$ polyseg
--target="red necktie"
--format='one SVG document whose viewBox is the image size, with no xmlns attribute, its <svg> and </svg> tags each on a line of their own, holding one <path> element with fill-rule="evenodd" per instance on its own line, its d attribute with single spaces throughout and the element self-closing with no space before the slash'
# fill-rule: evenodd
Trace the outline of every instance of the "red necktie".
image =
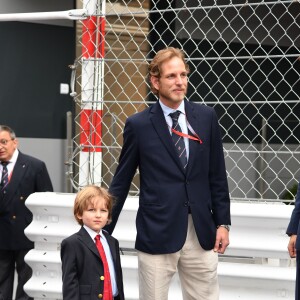
<svg viewBox="0 0 300 300">
<path fill-rule="evenodd" d="M 104 283 L 103 300 L 111 300 L 113 299 L 112 290 L 111 280 L 110 275 L 108 263 L 106 257 L 105 252 L 103 248 L 102 244 L 100 240 L 100 236 L 99 234 L 95 237 L 96 245 L 96 246 L 99 252 L 101 259 L 103 263 L 104 269 Z"/>
</svg>

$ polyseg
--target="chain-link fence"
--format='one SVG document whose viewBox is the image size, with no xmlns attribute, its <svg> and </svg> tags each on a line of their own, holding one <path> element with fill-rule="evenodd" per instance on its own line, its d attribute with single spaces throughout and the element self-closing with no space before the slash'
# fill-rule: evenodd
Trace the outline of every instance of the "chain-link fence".
<svg viewBox="0 0 300 300">
<path fill-rule="evenodd" d="M 122 1 L 78 0 L 78 8 L 87 8 L 87 20 L 77 23 L 77 59 L 73 67 L 74 99 L 76 106 L 74 146 L 70 176 L 75 189 L 88 183 L 99 183 L 108 188 L 116 167 L 122 143 L 122 133 L 125 121 L 128 116 L 142 110 L 156 100 L 150 91 L 147 79 L 147 65 L 155 53 L 166 46 L 174 46 L 183 49 L 190 67 L 188 100 L 215 107 L 222 130 L 230 192 L 232 200 L 279 201 L 294 199 L 295 186 L 300 178 L 300 105 L 299 101 L 300 91 L 299 79 L 300 71 L 299 53 L 300 41 L 300 1 L 243 1 L 239 0 L 167 1 Z M 139 189 L 138 173 L 133 182 L 130 193 L 137 196 Z"/>
</svg>

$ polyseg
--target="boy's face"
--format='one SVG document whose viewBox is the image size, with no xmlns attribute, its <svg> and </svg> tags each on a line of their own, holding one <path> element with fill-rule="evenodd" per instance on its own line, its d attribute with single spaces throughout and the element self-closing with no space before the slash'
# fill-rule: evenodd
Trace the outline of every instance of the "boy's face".
<svg viewBox="0 0 300 300">
<path fill-rule="evenodd" d="M 107 224 L 109 212 L 108 211 L 104 198 L 97 196 L 92 199 L 86 210 L 84 210 L 82 216 L 78 216 L 78 218 L 82 220 L 83 224 L 87 226 L 96 232 L 99 233 L 100 229 L 101 229 Z"/>
</svg>

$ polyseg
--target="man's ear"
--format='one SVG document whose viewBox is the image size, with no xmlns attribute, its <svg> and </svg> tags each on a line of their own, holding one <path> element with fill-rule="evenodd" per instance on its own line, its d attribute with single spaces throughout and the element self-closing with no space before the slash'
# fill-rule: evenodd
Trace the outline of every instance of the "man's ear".
<svg viewBox="0 0 300 300">
<path fill-rule="evenodd" d="M 151 82 L 153 87 L 157 90 L 159 90 L 159 78 L 155 76 L 151 76 L 150 79 Z"/>
</svg>

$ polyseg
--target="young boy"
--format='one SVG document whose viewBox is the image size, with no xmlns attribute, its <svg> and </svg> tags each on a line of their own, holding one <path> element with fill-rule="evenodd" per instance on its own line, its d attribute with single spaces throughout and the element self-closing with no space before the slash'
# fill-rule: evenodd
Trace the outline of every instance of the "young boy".
<svg viewBox="0 0 300 300">
<path fill-rule="evenodd" d="M 124 300 L 123 283 L 118 241 L 101 228 L 111 221 L 111 215 L 113 203 L 112 196 L 108 193 L 106 189 L 96 186 L 87 186 L 77 193 L 74 205 L 74 215 L 76 220 L 82 227 L 78 232 L 63 240 L 61 246 L 62 273 L 63 287 L 63 300 L 69 300 L 99 299 L 108 300 Z M 102 253 L 103 249 L 105 253 L 104 258 Z"/>
</svg>

